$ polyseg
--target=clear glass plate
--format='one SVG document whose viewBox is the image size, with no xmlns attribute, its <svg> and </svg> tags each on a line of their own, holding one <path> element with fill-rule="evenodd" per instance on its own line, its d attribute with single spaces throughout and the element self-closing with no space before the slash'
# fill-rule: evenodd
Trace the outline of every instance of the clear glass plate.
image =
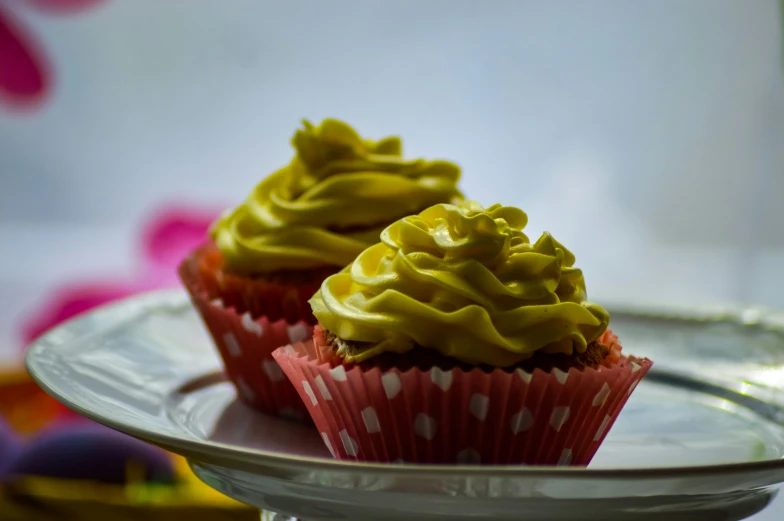
<svg viewBox="0 0 784 521">
<path fill-rule="evenodd" d="M 261 508 L 312 519 L 454 519 L 467 518 L 577 520 L 646 519 L 741 519 L 760 510 L 769 502 L 784 475 L 784 321 L 779 317 L 750 311 L 611 309 L 613 328 L 619 335 L 627 352 L 650 357 L 657 363 L 635 392 L 589 468 L 541 468 L 521 466 L 423 466 L 340 462 L 332 460 L 314 428 L 255 413 L 237 401 L 233 388 L 225 380 L 207 334 L 182 292 L 156 292 L 127 300 L 73 320 L 43 336 L 28 352 L 27 365 L 32 375 L 51 394 L 74 410 L 109 426 L 186 456 L 201 479 L 228 495 Z"/>
</svg>

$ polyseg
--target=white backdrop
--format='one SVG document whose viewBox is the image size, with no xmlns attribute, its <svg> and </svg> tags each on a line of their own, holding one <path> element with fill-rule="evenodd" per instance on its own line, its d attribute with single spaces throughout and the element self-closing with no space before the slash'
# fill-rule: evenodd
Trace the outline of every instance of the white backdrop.
<svg viewBox="0 0 784 521">
<path fill-rule="evenodd" d="M 13 322 L 38 304 L 52 284 L 82 276 L 117 273 L 132 267 L 133 232 L 151 209 L 172 200 L 218 205 L 237 203 L 256 181 L 289 158 L 288 139 L 301 118 L 343 117 L 369 136 L 400 133 L 409 154 L 454 159 L 464 167 L 464 191 L 481 202 L 519 205 L 529 213 L 531 236 L 547 229 L 576 253 L 593 299 L 689 303 L 735 301 L 784 307 L 784 230 L 784 74 L 776 0 L 653 0 L 636 2 L 563 0 L 557 2 L 428 0 L 366 1 L 210 2 L 205 0 L 110 1 L 77 16 L 57 17 L 30 9 L 25 3 L 3 2 L 43 43 L 56 67 L 57 81 L 49 103 L 36 113 L 0 112 L 0 334 L 3 349 L 14 344 Z"/>
</svg>

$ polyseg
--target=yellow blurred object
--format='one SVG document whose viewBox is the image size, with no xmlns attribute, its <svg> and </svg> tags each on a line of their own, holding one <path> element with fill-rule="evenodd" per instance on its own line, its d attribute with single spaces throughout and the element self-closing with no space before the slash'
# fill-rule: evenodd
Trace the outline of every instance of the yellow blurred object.
<svg viewBox="0 0 784 521">
<path fill-rule="evenodd" d="M 184 458 L 173 456 L 179 483 L 175 486 L 154 484 L 135 484 L 123 486 L 109 485 L 93 482 L 32 477 L 15 480 L 0 487 L 0 521 L 41 521 L 71 519 L 83 521 L 103 521 L 110 518 L 117 521 L 132 520 L 158 520 L 187 519 L 191 521 L 230 521 L 258 520 L 258 510 L 226 497 L 203 483 L 191 472 Z"/>
<path fill-rule="evenodd" d="M 3 486 L 0 490 L 0 521 L 60 521 L 64 519 L 77 519 L 81 521 L 104 521 L 110 518 L 116 521 L 133 520 L 169 520 L 186 519 L 190 521 L 257 520 L 259 515 L 257 509 L 239 503 L 219 494 L 205 485 L 188 484 L 176 487 L 153 485 L 118 487 L 89 482 L 79 482 L 38 478 L 27 478 Z"/>
<path fill-rule="evenodd" d="M 128 485 L 111 485 L 98 482 L 36 477 L 22 477 L 0 485 L 0 521 L 42 521 L 72 519 L 82 521 L 104 521 L 110 518 L 117 521 L 132 520 L 154 521 L 187 519 L 191 521 L 231 521 L 258 520 L 258 510 L 240 503 L 225 496 L 201 482 L 192 472 L 184 458 L 170 454 L 176 477 L 176 485 L 167 485 L 143 483 L 137 475 L 139 469 L 129 468 Z M 59 418 L 72 414 L 41 390 L 27 374 L 17 369 L 0 370 L 0 414 L 14 431 L 24 436 L 29 436 L 51 425 Z"/>
</svg>

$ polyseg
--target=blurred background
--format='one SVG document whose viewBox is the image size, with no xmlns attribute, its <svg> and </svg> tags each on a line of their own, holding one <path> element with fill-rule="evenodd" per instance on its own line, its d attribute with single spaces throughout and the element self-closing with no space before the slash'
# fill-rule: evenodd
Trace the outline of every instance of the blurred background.
<svg viewBox="0 0 784 521">
<path fill-rule="evenodd" d="M 495 0 L 491 3 L 453 0 L 408 1 L 270 2 L 239 0 L 227 4 L 205 1 L 18 0 L 0 2 L 0 13 L 33 48 L 46 70 L 44 92 L 32 102 L 0 105 L 0 244 L 6 245 L 0 260 L 0 352 L 16 356 L 21 341 L 16 325 L 46 299 L 52 287 L 84 277 L 126 276 L 137 268 L 137 236 L 151 214 L 168 205 L 215 209 L 238 203 L 259 179 L 285 163 L 293 153 L 288 142 L 301 118 L 343 117 L 367 136 L 402 135 L 407 155 L 450 158 L 464 166 L 463 191 L 481 202 L 519 205 L 529 213 L 531 235 L 547 229 L 576 253 L 592 299 L 692 304 L 736 301 L 784 308 L 784 229 L 784 77 L 780 12 L 776 0 L 557 1 Z"/>
<path fill-rule="evenodd" d="M 406 155 L 446 158 L 462 164 L 464 193 L 487 205 L 498 202 L 520 206 L 530 215 L 530 236 L 547 229 L 578 256 L 592 300 L 683 305 L 734 303 L 784 308 L 784 98 L 781 5 L 775 0 L 524 1 L 397 0 L 393 2 L 359 0 L 282 2 L 181 0 L 0 0 L 0 275 L 0 362 L 15 364 L 26 341 L 82 297 L 78 307 L 153 286 L 177 284 L 170 278 L 172 258 L 198 236 L 217 210 L 240 201 L 256 182 L 292 157 L 288 141 L 302 118 L 341 117 L 367 136 L 403 135 Z"/>
</svg>

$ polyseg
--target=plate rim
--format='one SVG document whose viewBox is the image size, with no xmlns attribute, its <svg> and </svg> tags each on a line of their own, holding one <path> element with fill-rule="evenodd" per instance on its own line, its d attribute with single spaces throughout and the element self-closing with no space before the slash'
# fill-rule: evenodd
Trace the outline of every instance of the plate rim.
<svg viewBox="0 0 784 521">
<path fill-rule="evenodd" d="M 458 474 L 467 478 L 543 478 L 594 479 L 651 479 L 723 474 L 728 475 L 784 470 L 784 458 L 767 460 L 681 467 L 631 468 L 611 468 L 557 467 L 514 465 L 484 465 L 404 464 L 344 461 L 246 448 L 219 442 L 193 439 L 157 432 L 98 413 L 70 398 L 68 393 L 47 378 L 47 372 L 39 363 L 39 358 L 48 350 L 84 338 L 86 323 L 107 316 L 106 326 L 116 325 L 164 305 L 185 311 L 193 305 L 183 289 L 165 289 L 145 292 L 98 307 L 78 315 L 49 330 L 29 345 L 24 356 L 25 367 L 33 379 L 45 392 L 70 409 L 98 423 L 179 454 L 183 448 L 193 455 L 203 454 L 213 459 L 269 465 L 295 466 L 309 470 L 382 474 L 393 473 L 402 478 L 409 474 L 443 477 Z M 679 319 L 689 321 L 731 322 L 740 325 L 757 325 L 784 333 L 784 315 L 757 307 L 726 306 L 682 307 L 616 302 L 607 308 L 613 313 L 639 317 Z"/>
</svg>

